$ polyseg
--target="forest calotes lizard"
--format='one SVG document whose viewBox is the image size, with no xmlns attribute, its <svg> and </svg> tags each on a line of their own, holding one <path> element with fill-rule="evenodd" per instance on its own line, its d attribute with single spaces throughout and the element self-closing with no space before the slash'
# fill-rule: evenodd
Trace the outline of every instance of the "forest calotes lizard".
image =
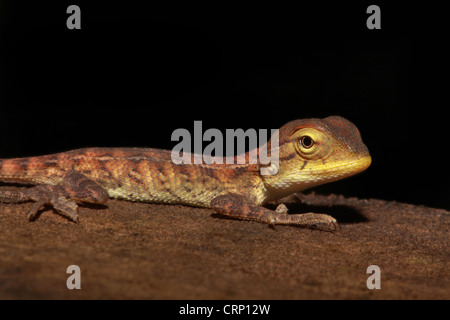
<svg viewBox="0 0 450 320">
<path fill-rule="evenodd" d="M 77 222 L 78 218 L 78 202 L 104 204 L 109 197 L 135 201 L 180 204 L 211 208 L 219 213 L 230 217 L 261 222 L 273 225 L 277 224 L 306 226 L 335 225 L 336 220 L 329 215 L 314 213 L 288 214 L 285 206 L 281 205 L 274 211 L 263 207 L 266 203 L 312 187 L 344 178 L 363 171 L 371 165 L 371 158 L 356 126 L 342 117 L 334 116 L 321 119 L 307 119 L 291 121 L 279 129 L 279 162 L 278 173 L 274 175 L 260 175 L 261 164 L 174 164 L 171 160 L 171 152 L 167 150 L 140 148 L 87 148 L 50 155 L 0 160 L 0 181 L 29 184 L 35 186 L 13 190 L 0 190 L 0 201 L 13 202 L 36 201 L 28 215 L 29 220 L 33 220 L 42 206 L 49 204 L 60 213 Z"/>
</svg>

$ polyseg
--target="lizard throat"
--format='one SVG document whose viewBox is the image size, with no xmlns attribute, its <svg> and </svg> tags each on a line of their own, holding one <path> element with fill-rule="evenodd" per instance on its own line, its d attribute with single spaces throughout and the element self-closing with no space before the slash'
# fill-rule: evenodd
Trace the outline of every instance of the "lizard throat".
<svg viewBox="0 0 450 320">
<path fill-rule="evenodd" d="M 280 171 L 277 175 L 267 177 L 265 182 L 267 187 L 268 193 L 267 199 L 270 200 L 286 196 L 293 193 L 300 192 L 313 187 L 327 183 L 343 179 L 364 171 L 369 167 L 372 161 L 370 155 L 366 155 L 355 159 L 323 164 L 322 163 L 315 165 L 310 163 L 304 168 L 296 166 L 296 167 L 287 169 L 286 167 L 281 167 Z"/>
</svg>

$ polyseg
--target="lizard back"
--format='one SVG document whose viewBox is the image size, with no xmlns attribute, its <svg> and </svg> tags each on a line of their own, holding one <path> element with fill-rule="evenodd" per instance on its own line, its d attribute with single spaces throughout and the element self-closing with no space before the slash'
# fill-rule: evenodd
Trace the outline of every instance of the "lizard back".
<svg viewBox="0 0 450 320">
<path fill-rule="evenodd" d="M 86 148 L 56 154 L 24 158 L 19 158 L 0 160 L 0 181 L 56 185 L 61 184 L 66 173 L 73 170 L 81 173 L 107 190 L 110 197 L 134 201 L 169 203 L 173 204 L 178 203 L 207 207 L 212 199 L 218 195 L 225 193 L 242 192 L 243 188 L 249 190 L 248 196 L 258 202 L 265 200 L 264 185 L 258 173 L 257 165 L 204 164 L 183 164 L 175 165 L 171 159 L 171 151 L 151 148 Z M 234 170 L 225 170 L 232 167 Z"/>
</svg>

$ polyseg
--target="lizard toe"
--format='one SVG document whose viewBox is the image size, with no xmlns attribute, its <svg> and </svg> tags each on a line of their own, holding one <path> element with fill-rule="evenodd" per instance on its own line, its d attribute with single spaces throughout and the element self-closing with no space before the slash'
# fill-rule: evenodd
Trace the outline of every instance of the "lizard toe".
<svg viewBox="0 0 450 320">
<path fill-rule="evenodd" d="M 61 196 L 55 196 L 49 201 L 52 205 L 58 212 L 67 217 L 72 221 L 77 223 L 79 222 L 78 207 L 78 206 L 75 201 L 66 199 L 65 197 Z"/>
</svg>

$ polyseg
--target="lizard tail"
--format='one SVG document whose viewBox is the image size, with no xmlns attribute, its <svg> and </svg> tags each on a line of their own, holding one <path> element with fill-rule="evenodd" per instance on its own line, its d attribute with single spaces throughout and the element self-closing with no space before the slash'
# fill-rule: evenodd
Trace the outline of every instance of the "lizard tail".
<svg viewBox="0 0 450 320">
<path fill-rule="evenodd" d="M 38 180 L 39 176 L 42 176 L 42 173 L 50 169 L 53 166 L 46 161 L 42 161 L 42 157 L 28 157 L 24 158 L 0 159 L 0 181 L 7 182 L 33 182 Z"/>
</svg>

